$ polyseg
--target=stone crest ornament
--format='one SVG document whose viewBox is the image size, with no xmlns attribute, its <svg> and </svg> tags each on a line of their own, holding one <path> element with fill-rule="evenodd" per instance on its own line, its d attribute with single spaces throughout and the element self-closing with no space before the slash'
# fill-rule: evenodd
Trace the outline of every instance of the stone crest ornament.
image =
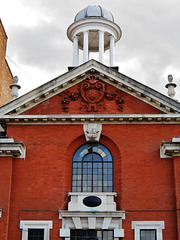
<svg viewBox="0 0 180 240">
<path fill-rule="evenodd" d="M 106 105 L 104 100 L 113 101 L 116 103 L 118 112 L 123 110 L 123 105 L 124 101 L 122 98 L 122 91 L 118 90 L 114 91 L 116 92 L 111 92 L 107 91 L 107 85 L 96 76 L 91 76 L 86 78 L 86 80 L 79 84 L 78 89 L 77 87 L 77 92 L 72 92 L 71 94 L 69 90 L 65 91 L 60 94 L 61 98 L 62 108 L 64 112 L 68 112 L 69 108 L 69 105 L 71 101 L 79 101 L 80 105 L 79 110 L 83 111 L 84 112 L 97 112 L 101 110 L 102 111 L 106 110 Z"/>
<path fill-rule="evenodd" d="M 91 77 L 86 79 L 86 81 L 81 84 L 80 89 L 80 93 L 84 103 L 82 107 L 83 108 L 87 109 L 88 112 L 94 111 L 95 112 L 99 111 L 98 110 L 98 108 L 104 108 L 102 104 L 100 103 L 104 100 L 103 99 L 105 92 L 105 84 L 100 81 L 99 81 L 98 77 L 93 76 Z"/>
<path fill-rule="evenodd" d="M 99 141 L 101 132 L 102 130 L 102 124 L 84 124 L 83 128 L 84 130 L 86 141 Z"/>
</svg>

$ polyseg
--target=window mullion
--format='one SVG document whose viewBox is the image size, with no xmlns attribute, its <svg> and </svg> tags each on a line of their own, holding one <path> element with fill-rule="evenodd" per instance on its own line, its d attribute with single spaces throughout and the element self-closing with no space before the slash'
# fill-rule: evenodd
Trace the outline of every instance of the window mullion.
<svg viewBox="0 0 180 240">
<path fill-rule="evenodd" d="M 104 193 L 104 165 L 102 160 L 102 190 Z"/>
<path fill-rule="evenodd" d="M 92 170 L 91 177 L 92 175 L 91 182 L 91 191 L 92 193 L 94 189 L 93 182 L 94 173 L 93 168 L 94 165 L 93 160 L 93 156 L 92 158 Z"/>
<path fill-rule="evenodd" d="M 84 163 L 83 165 L 84 162 L 82 160 L 81 165 L 81 192 L 83 192 L 83 173 Z"/>
</svg>

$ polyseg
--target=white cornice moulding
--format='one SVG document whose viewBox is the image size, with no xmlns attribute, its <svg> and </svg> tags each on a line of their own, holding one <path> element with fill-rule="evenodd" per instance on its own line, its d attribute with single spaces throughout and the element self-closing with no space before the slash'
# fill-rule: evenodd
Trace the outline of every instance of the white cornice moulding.
<svg viewBox="0 0 180 240">
<path fill-rule="evenodd" d="M 180 124 L 180 114 L 63 114 L 59 115 L 0 115 L 0 121 L 6 124 L 15 124 L 13 125 L 20 124 L 55 124 L 86 124 L 90 123 L 103 124 L 155 124 L 153 123 L 160 124 Z"/>
</svg>

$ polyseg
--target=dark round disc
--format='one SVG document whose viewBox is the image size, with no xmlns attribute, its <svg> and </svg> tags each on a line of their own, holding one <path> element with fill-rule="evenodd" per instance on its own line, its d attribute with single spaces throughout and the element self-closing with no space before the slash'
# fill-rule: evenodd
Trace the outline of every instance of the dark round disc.
<svg viewBox="0 0 180 240">
<path fill-rule="evenodd" d="M 89 197 L 85 197 L 83 200 L 83 204 L 89 207 L 96 207 L 100 205 L 102 201 L 101 200 L 99 197 L 95 196 L 87 196 Z"/>
</svg>

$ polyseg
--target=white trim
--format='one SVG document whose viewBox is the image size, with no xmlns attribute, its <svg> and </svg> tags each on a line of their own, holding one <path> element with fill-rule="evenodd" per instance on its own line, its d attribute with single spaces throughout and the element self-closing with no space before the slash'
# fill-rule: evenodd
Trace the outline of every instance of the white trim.
<svg viewBox="0 0 180 240">
<path fill-rule="evenodd" d="M 23 125 L 42 124 L 86 124 L 90 123 L 113 124 L 155 124 L 153 123 L 160 124 L 180 124 L 180 114 L 64 114 L 60 115 L 0 115 L 0 119 L 7 124 L 14 125 L 21 124 Z"/>
<path fill-rule="evenodd" d="M 162 229 L 164 229 L 164 221 L 132 221 L 132 229 L 134 229 L 134 240 L 140 240 L 140 230 L 143 229 L 149 230 L 151 229 L 155 229 L 156 231 L 157 236 L 157 240 L 161 240 L 163 239 L 162 234 Z"/>
<path fill-rule="evenodd" d="M 52 221 L 30 221 L 22 220 L 24 221 L 20 221 L 20 227 L 22 230 L 22 240 L 28 240 L 28 229 L 44 229 L 44 240 L 49 240 L 50 238 L 50 229 L 52 229 L 52 225 L 53 225 Z"/>
</svg>

